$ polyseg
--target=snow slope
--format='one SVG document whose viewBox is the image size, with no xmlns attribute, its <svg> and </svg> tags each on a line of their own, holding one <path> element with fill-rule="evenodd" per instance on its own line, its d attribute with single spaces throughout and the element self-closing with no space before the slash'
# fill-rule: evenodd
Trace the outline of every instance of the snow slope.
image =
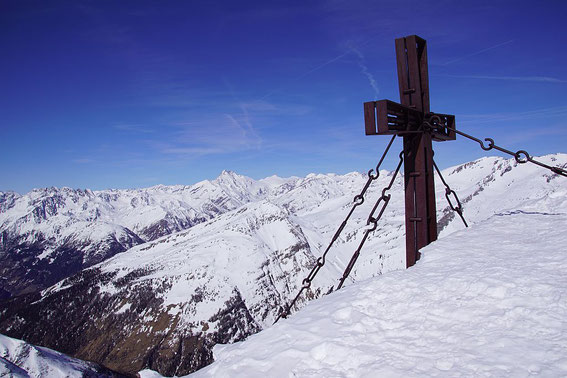
<svg viewBox="0 0 567 378">
<path fill-rule="evenodd" d="M 190 377 L 261 377 L 324 376 L 331 377 L 516 376 L 538 375 L 553 377 L 567 376 L 567 234 L 567 217 L 566 213 L 555 215 L 518 212 L 495 215 L 485 222 L 446 237 L 423 249 L 423 258 L 415 267 L 363 281 L 310 303 L 302 311 L 255 335 L 242 342 L 227 346 L 218 344 L 214 349 L 215 362 Z"/>
<path fill-rule="evenodd" d="M 47 348 L 39 347 L 29 344 L 23 341 L 8 337 L 0 334 L 0 377 L 7 377 L 27 378 L 31 377 L 38 378 L 48 377 L 52 378 L 95 377 L 113 377 L 118 375 L 93 363 L 87 362 L 72 358 L 63 354 Z"/>
</svg>

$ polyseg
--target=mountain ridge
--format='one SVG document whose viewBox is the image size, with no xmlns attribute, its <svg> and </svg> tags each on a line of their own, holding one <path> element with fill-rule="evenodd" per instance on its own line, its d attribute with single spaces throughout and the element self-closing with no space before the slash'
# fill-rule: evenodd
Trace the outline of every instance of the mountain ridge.
<svg viewBox="0 0 567 378">
<path fill-rule="evenodd" d="M 14 295 L 40 290 L 82 269 L 89 267 L 129 248 L 190 227 L 263 196 L 270 191 L 271 185 L 259 184 L 247 177 L 225 172 L 213 181 L 205 180 L 190 186 L 158 186 L 142 189 L 92 191 L 88 189 L 54 188 L 35 189 L 24 195 L 13 193 L 0 193 L 0 263 L 6 269 L 0 269 L 4 279 L 0 283 L 0 290 Z M 61 271 L 60 266 L 65 266 L 65 271 Z M 31 269 L 32 275 L 26 274 Z"/>
<path fill-rule="evenodd" d="M 51 347 L 74 356 L 99 362 L 115 370 L 133 373 L 147 366 L 166 375 L 185 374 L 212 362 L 212 345 L 237 341 L 271 325 L 281 305 L 288 303 L 302 285 L 302 280 L 325 248 L 367 178 L 365 174 L 353 173 L 345 175 L 315 175 L 294 181 L 283 190 L 278 185 L 272 196 L 243 204 L 187 229 L 135 246 L 38 293 L 14 298 L 0 305 L 0 330 L 12 336 Z M 567 213 L 566 187 L 563 182 L 538 167 L 519 164 L 512 159 L 485 158 L 443 171 L 444 177 L 461 197 L 468 223 L 476 224 L 497 213 L 508 211 L 541 211 Z M 391 190 L 392 198 L 376 232 L 371 234 L 360 257 L 345 286 L 360 280 L 405 267 L 404 248 L 403 180 L 398 176 Z M 367 200 L 354 214 L 307 294 L 298 304 L 299 309 L 310 299 L 319 297 L 335 285 L 366 227 L 366 216 L 390 179 L 392 174 L 383 171 L 367 194 Z M 437 206 L 441 238 L 464 227 L 445 202 L 445 189 L 437 179 Z M 60 323 L 68 324 L 72 331 L 63 339 L 55 337 Z M 547 162 L 553 160 L 567 166 L 567 155 L 544 156 Z"/>
</svg>

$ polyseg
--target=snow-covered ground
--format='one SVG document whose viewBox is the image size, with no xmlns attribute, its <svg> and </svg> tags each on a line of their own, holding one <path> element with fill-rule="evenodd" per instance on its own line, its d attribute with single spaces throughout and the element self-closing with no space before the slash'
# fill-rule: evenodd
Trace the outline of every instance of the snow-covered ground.
<svg viewBox="0 0 567 378">
<path fill-rule="evenodd" d="M 423 249 L 423 259 L 410 270 L 393 272 L 353 284 L 344 289 L 310 303 L 302 311 L 255 335 L 242 342 L 231 345 L 217 345 L 214 350 L 215 362 L 190 377 L 297 377 L 314 376 L 337 377 L 484 376 L 508 376 L 521 377 L 531 375 L 554 377 L 567 376 L 567 233 L 567 214 L 510 213 L 497 214 L 484 222 L 454 233 Z M 154 372 L 143 371 L 141 376 L 152 377 Z"/>
</svg>

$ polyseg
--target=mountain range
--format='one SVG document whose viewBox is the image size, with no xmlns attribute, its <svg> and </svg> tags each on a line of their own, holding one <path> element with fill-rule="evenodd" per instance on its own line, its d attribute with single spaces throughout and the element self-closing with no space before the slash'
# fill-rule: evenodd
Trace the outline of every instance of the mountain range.
<svg viewBox="0 0 567 378">
<path fill-rule="evenodd" d="M 0 193 L 0 256 L 3 300 L 0 304 L 0 332 L 83 359 L 94 361 L 121 373 L 133 374 L 147 367 L 168 376 L 186 374 L 213 362 L 212 348 L 215 344 L 239 341 L 271 325 L 277 316 L 280 306 L 288 303 L 352 206 L 353 200 L 367 180 L 367 174 L 312 174 L 305 177 L 253 179 L 225 171 L 217 179 L 188 186 L 159 186 L 145 189 L 96 191 L 51 188 L 32 191 L 28 194 Z M 517 212 L 553 214 L 567 212 L 567 186 L 561 177 L 535 166 L 501 158 L 489 157 L 443 170 L 444 178 L 459 195 L 467 221 L 472 225 L 481 223 L 495 214 Z M 346 285 L 405 267 L 404 234 L 403 177 L 398 177 L 390 191 L 392 198 L 375 232 L 370 236 Z M 300 308 L 309 300 L 321 296 L 335 286 L 365 230 L 367 216 L 393 172 L 381 171 L 362 206 L 358 207 L 328 256 L 326 263 L 295 310 Z M 445 203 L 443 183 L 436 177 L 438 219 L 440 238 L 465 227 Z M 540 158 L 547 164 L 567 167 L 567 154 L 554 154 Z"/>
</svg>

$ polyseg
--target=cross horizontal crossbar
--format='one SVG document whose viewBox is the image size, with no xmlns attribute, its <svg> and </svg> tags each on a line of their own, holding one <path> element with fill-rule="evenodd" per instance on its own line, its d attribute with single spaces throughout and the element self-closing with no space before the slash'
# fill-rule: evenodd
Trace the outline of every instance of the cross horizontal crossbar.
<svg viewBox="0 0 567 378">
<path fill-rule="evenodd" d="M 425 114 L 413 108 L 388 100 L 382 100 L 364 103 L 365 125 L 366 135 L 404 135 L 423 132 L 423 123 L 427 122 L 430 126 L 428 131 L 432 131 L 432 138 L 437 141 L 455 140 L 456 136 L 454 131 L 455 127 L 455 116 L 451 115 L 435 113 L 429 113 Z"/>
</svg>

